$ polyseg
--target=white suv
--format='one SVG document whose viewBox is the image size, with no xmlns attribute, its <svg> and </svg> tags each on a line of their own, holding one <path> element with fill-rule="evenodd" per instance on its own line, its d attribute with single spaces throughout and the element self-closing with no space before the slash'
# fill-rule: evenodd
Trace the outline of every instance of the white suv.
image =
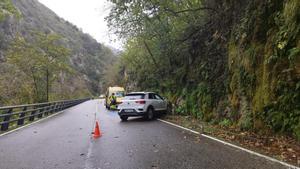
<svg viewBox="0 0 300 169">
<path fill-rule="evenodd" d="M 127 120 L 129 116 L 143 116 L 145 119 L 150 120 L 154 118 L 156 112 L 157 113 L 162 112 L 166 112 L 167 110 L 167 105 L 168 105 L 166 100 L 157 94 L 152 92 L 134 92 L 126 94 L 122 102 L 119 106 L 118 105 L 119 115 L 123 122 Z"/>
</svg>

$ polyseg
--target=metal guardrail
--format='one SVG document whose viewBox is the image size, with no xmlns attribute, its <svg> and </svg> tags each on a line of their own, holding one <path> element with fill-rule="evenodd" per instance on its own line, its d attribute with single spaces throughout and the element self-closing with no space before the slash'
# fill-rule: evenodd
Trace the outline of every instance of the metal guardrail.
<svg viewBox="0 0 300 169">
<path fill-rule="evenodd" d="M 0 128 L 1 126 L 0 132 L 2 131 L 6 131 L 12 128 L 16 128 L 21 126 L 25 124 L 31 123 L 37 119 L 41 119 L 42 118 L 66 109 L 84 102 L 90 99 L 78 99 L 76 100 L 70 100 L 51 102 L 34 104 L 22 105 L 12 106 L 0 107 Z"/>
</svg>

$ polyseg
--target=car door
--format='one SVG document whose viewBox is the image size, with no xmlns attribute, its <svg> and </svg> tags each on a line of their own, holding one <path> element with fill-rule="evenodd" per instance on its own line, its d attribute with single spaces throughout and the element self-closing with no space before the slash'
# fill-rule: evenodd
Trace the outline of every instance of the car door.
<svg viewBox="0 0 300 169">
<path fill-rule="evenodd" d="M 167 109 L 167 104 L 165 100 L 160 96 L 157 94 L 155 94 L 156 101 L 157 101 L 158 108 L 161 112 L 162 111 Z"/>
<path fill-rule="evenodd" d="M 148 94 L 148 98 L 149 100 L 151 105 L 153 106 L 155 111 L 159 110 L 160 108 L 158 100 L 156 98 L 154 93 L 150 93 Z"/>
</svg>

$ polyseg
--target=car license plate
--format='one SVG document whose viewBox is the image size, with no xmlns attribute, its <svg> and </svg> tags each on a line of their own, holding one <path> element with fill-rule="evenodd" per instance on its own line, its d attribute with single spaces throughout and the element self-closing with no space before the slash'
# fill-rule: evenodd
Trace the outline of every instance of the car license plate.
<svg viewBox="0 0 300 169">
<path fill-rule="evenodd" d="M 133 110 L 132 110 L 128 109 L 130 110 L 125 110 L 125 112 L 133 112 Z"/>
</svg>

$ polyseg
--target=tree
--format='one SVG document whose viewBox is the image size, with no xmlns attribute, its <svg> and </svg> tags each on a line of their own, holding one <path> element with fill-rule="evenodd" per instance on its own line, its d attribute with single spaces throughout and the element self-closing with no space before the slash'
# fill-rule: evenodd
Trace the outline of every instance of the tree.
<svg viewBox="0 0 300 169">
<path fill-rule="evenodd" d="M 7 52 L 8 63 L 15 65 L 18 69 L 26 74 L 26 76 L 30 77 L 30 82 L 34 88 L 34 101 L 37 102 L 49 101 L 49 96 L 51 84 L 57 79 L 62 71 L 71 71 L 70 67 L 68 66 L 68 62 L 69 50 L 61 45 L 59 42 L 60 36 L 53 34 L 34 33 L 34 42 L 30 42 L 21 36 L 17 36 Z"/>
<path fill-rule="evenodd" d="M 68 65 L 68 57 L 70 53 L 69 49 L 66 48 L 59 44 L 60 36 L 56 34 L 50 34 L 36 33 L 36 43 L 33 45 L 37 46 L 42 54 L 41 59 L 43 67 L 42 69 L 45 71 L 46 77 L 46 97 L 48 102 L 49 100 L 49 90 L 53 81 L 55 80 L 60 72 L 64 70 L 66 71 L 70 71 L 71 69 Z"/>
<path fill-rule="evenodd" d="M 195 46 L 193 46 L 193 35 L 200 31 L 202 26 L 206 23 L 203 19 L 204 10 L 214 10 L 213 8 L 205 7 L 202 0 L 167 1 L 145 0 L 140 1 L 111 1 L 116 4 L 111 11 L 110 15 L 106 18 L 112 31 L 119 34 L 120 38 L 124 38 L 128 40 L 128 44 L 125 49 L 129 51 L 125 53 L 126 57 L 131 59 L 124 59 L 127 60 L 139 60 L 140 64 L 145 63 L 147 66 L 142 69 L 133 69 L 136 76 L 142 76 L 133 78 L 138 80 L 145 85 L 138 84 L 144 88 L 169 88 L 184 87 L 189 84 L 189 81 L 195 81 L 193 76 L 194 74 L 192 65 L 195 61 L 195 58 L 199 56 L 195 51 Z M 143 73 L 147 73 L 147 79 L 142 80 L 144 77 Z M 139 74 L 138 72 L 144 72 Z"/>
<path fill-rule="evenodd" d="M 177 108 L 178 112 L 193 116 L 208 121 L 212 120 L 217 121 L 224 119 L 234 121 L 242 129 L 254 129 L 258 131 L 271 128 L 275 131 L 283 131 L 292 134 L 300 139 L 299 106 L 300 95 L 299 68 L 299 43 L 300 27 L 299 18 L 300 0 L 283 1 L 273 0 L 262 0 L 258 1 L 244 0 L 223 1 L 217 0 L 176 0 L 172 1 L 146 0 L 135 1 L 131 0 L 122 1 L 110 0 L 115 5 L 107 19 L 111 30 L 127 40 L 125 50 L 120 60 L 123 65 L 118 67 L 125 68 L 127 82 L 135 84 L 136 89 L 149 90 L 158 90 L 170 96 L 174 104 L 178 103 Z"/>
</svg>

